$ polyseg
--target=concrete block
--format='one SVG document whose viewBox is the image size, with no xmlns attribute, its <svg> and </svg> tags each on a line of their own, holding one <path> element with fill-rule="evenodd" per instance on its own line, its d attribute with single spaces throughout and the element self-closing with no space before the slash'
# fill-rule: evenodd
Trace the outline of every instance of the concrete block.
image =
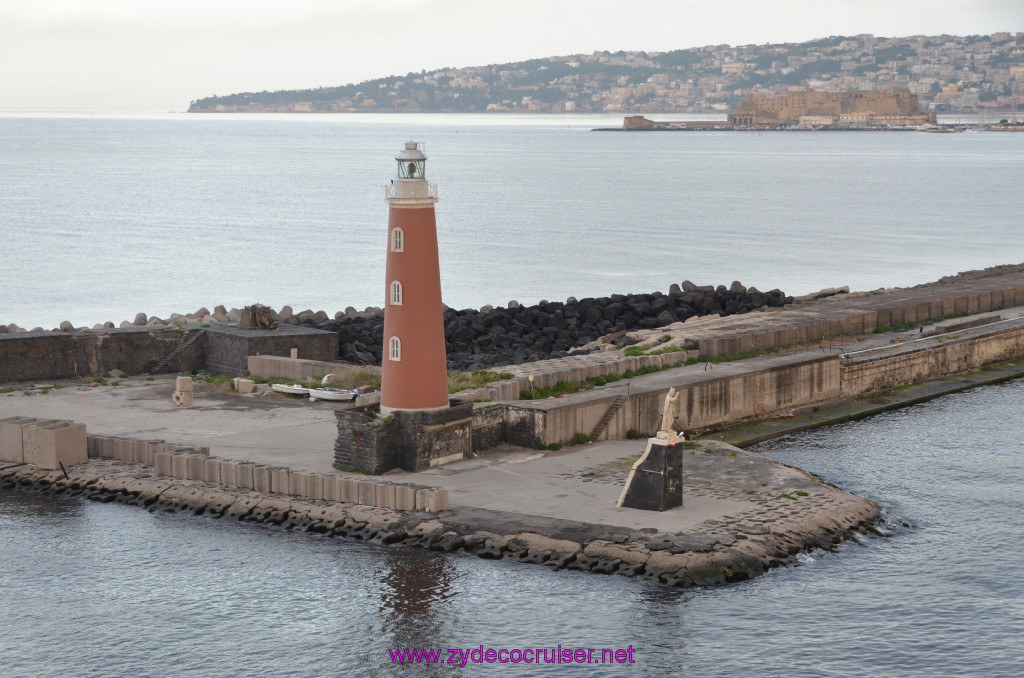
<svg viewBox="0 0 1024 678">
<path fill-rule="evenodd" d="M 427 510 L 428 506 L 428 496 L 431 491 L 425 488 L 418 488 L 415 492 L 415 510 Z"/>
<path fill-rule="evenodd" d="M 376 485 L 377 483 L 371 480 L 360 481 L 359 488 L 359 499 L 358 504 L 366 506 L 374 506 L 376 499 Z"/>
<path fill-rule="evenodd" d="M 0 460 L 5 462 L 18 464 L 26 462 L 24 454 L 24 447 L 23 426 L 31 424 L 49 423 L 55 420 L 41 419 L 30 417 L 11 417 L 0 420 Z"/>
<path fill-rule="evenodd" d="M 413 511 L 416 507 L 416 488 L 411 485 L 398 485 L 396 492 L 396 509 L 403 511 Z"/>
<path fill-rule="evenodd" d="M 279 467 L 272 470 L 271 485 L 271 491 L 275 493 L 289 494 L 289 489 L 290 471 L 286 468 Z"/>
<path fill-rule="evenodd" d="M 194 403 L 194 397 L 192 391 L 182 392 L 184 391 L 175 391 L 172 397 L 173 405 L 184 407 L 192 406 Z"/>
<path fill-rule="evenodd" d="M 55 422 L 46 424 L 29 424 L 24 427 L 23 439 L 25 462 L 43 469 L 59 469 L 61 464 L 67 467 L 88 462 L 86 426 L 82 424 L 77 424 L 70 422 Z"/>
<path fill-rule="evenodd" d="M 166 452 L 158 452 L 153 459 L 157 477 L 167 477 L 171 475 L 173 454 Z"/>
<path fill-rule="evenodd" d="M 177 376 L 175 384 L 175 391 L 180 392 L 187 392 L 192 393 L 194 389 L 193 380 L 191 377 L 183 376 Z"/>
<path fill-rule="evenodd" d="M 145 447 L 142 459 L 136 462 L 150 466 L 155 465 L 155 457 L 158 452 L 163 449 L 164 441 L 154 440 L 147 440 L 145 443 Z"/>
<path fill-rule="evenodd" d="M 954 303 L 954 314 L 966 314 L 968 311 L 969 302 L 967 296 L 956 297 L 953 301 Z"/>
<path fill-rule="evenodd" d="M 236 486 L 240 489 L 254 489 L 254 470 L 257 464 L 250 462 L 239 462 L 236 466 L 235 472 L 236 482 Z"/>
<path fill-rule="evenodd" d="M 352 481 L 348 477 L 338 476 L 335 483 L 335 501 L 347 503 L 351 503 L 351 493 Z"/>
<path fill-rule="evenodd" d="M 216 458 L 206 458 L 204 462 L 203 478 L 204 482 L 212 484 L 221 484 L 221 468 L 220 459 Z"/>
<path fill-rule="evenodd" d="M 305 496 L 306 480 L 306 472 L 298 471 L 291 471 L 289 479 L 289 487 L 288 494 L 299 497 Z"/>
<path fill-rule="evenodd" d="M 381 507 L 395 509 L 397 508 L 397 492 L 398 486 L 391 483 L 384 483 L 384 501 Z"/>
<path fill-rule="evenodd" d="M 434 511 L 446 511 L 449 507 L 449 490 L 444 488 L 440 488 L 432 490 L 432 495 L 429 502 L 429 510 Z"/>
<path fill-rule="evenodd" d="M 239 378 L 237 379 L 236 390 L 241 394 L 247 394 L 252 393 L 255 387 L 255 382 L 252 380 Z"/>
<path fill-rule="evenodd" d="M 337 497 L 336 502 L 344 502 L 350 504 L 352 503 L 352 493 L 355 488 L 355 486 L 351 478 L 347 478 L 343 476 L 339 476 L 336 485 L 335 496 Z"/>
<path fill-rule="evenodd" d="M 305 489 L 303 495 L 309 499 L 323 499 L 323 475 L 316 473 L 308 473 L 306 476 Z"/>
<path fill-rule="evenodd" d="M 376 507 L 387 507 L 386 489 L 387 485 L 384 483 L 374 483 L 374 501 L 373 505 Z"/>
<path fill-rule="evenodd" d="M 220 478 L 220 484 L 229 487 L 236 487 L 236 470 L 237 462 L 233 460 L 223 459 L 218 460 L 220 468 L 219 472 Z"/>
<path fill-rule="evenodd" d="M 351 496 L 352 484 L 349 478 L 342 476 L 337 476 L 335 484 L 335 501 L 340 502 L 351 503 Z"/>
<path fill-rule="evenodd" d="M 134 462 L 134 442 L 132 439 L 120 438 L 117 440 L 114 458 L 121 461 L 130 462 Z"/>
<path fill-rule="evenodd" d="M 187 463 L 187 479 L 201 481 L 205 480 L 205 466 L 206 456 L 198 454 L 191 454 L 186 455 Z"/>
<path fill-rule="evenodd" d="M 337 484 L 338 478 L 333 475 L 323 474 L 323 499 L 327 501 L 337 501 L 336 497 L 337 493 Z"/>
<path fill-rule="evenodd" d="M 100 458 L 101 456 L 100 452 L 102 448 L 101 441 L 102 436 L 92 435 L 87 435 L 87 453 L 89 458 Z"/>
<path fill-rule="evenodd" d="M 257 491 L 267 493 L 271 492 L 272 482 L 272 469 L 264 465 L 256 465 L 253 469 L 253 489 Z"/>
<path fill-rule="evenodd" d="M 99 442 L 100 448 L 99 452 L 102 458 L 113 459 L 117 459 L 120 438 L 113 436 L 103 436 Z"/>
<path fill-rule="evenodd" d="M 178 479 L 187 479 L 188 475 L 188 456 L 180 453 L 175 453 L 171 459 L 171 477 Z"/>
<path fill-rule="evenodd" d="M 134 440 L 132 448 L 132 461 L 137 464 L 145 463 L 149 446 L 149 441 L 143 440 Z"/>
</svg>

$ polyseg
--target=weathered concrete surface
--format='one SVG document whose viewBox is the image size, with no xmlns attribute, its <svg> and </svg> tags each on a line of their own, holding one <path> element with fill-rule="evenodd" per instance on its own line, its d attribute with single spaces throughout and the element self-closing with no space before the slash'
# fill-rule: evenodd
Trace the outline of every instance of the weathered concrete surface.
<svg viewBox="0 0 1024 678">
<path fill-rule="evenodd" d="M 760 408 L 770 411 L 807 405 L 832 399 L 840 395 L 839 356 L 802 352 L 797 354 L 765 356 L 711 366 L 705 363 L 684 366 L 613 383 L 603 388 L 552 399 L 516 402 L 517 407 L 538 413 L 538 445 L 569 442 L 578 432 L 590 435 L 618 397 L 626 398 L 625 404 L 617 408 L 598 439 L 624 438 L 631 429 L 643 435 L 654 435 L 661 420 L 664 397 L 670 387 L 675 387 L 680 393 L 676 417 L 678 427 L 688 430 L 720 425 L 750 417 Z"/>
<path fill-rule="evenodd" d="M 520 444 L 546 445 L 570 441 L 577 434 L 595 435 L 599 440 L 625 437 L 631 429 L 642 436 L 653 435 L 659 426 L 664 395 L 671 386 L 681 392 L 675 420 L 677 430 L 698 430 L 731 425 L 742 420 L 834 402 L 859 394 L 959 374 L 990 364 L 1024 356 L 1024 307 L 1016 307 L 977 317 L 956 318 L 901 331 L 844 338 L 844 343 L 789 347 L 782 352 L 712 365 L 699 363 L 614 382 L 589 391 L 537 401 L 517 401 L 506 406 L 508 418 L 514 414 L 521 429 L 506 438 Z M 499 428 L 496 414 L 486 417 L 491 431 Z"/>
<path fill-rule="evenodd" d="M 970 372 L 912 385 L 864 394 L 825 405 L 802 409 L 784 418 L 773 417 L 746 421 L 709 434 L 705 437 L 744 447 L 795 432 L 870 416 L 885 411 L 904 407 L 983 385 L 1000 383 L 1005 381 L 1024 377 L 1024 357 L 1013 360 L 986 366 Z"/>
<path fill-rule="evenodd" d="M 195 324 L 185 324 L 174 328 L 129 327 L 96 331 L 0 333 L 0 382 L 85 377 L 115 370 L 136 373 L 147 371 L 174 372 L 207 368 L 222 374 L 244 377 L 247 373 L 247 356 L 256 354 L 287 355 L 297 346 L 302 357 L 325 361 L 333 360 L 337 352 L 337 337 L 333 333 L 285 324 L 279 331 L 249 330 L 226 324 L 205 327 Z M 189 342 L 189 334 L 197 330 L 199 335 Z"/>
<path fill-rule="evenodd" d="M 1024 321 L 1009 320 L 938 334 L 918 340 L 911 340 L 878 352 L 867 350 L 844 359 L 841 382 L 842 396 L 849 396 L 921 382 L 940 377 L 965 373 L 989 364 L 1013 359 L 1024 356 Z M 1024 313 L 1024 309 L 1011 309 L 1017 311 Z"/>
<path fill-rule="evenodd" d="M 223 394 L 204 382 L 196 382 L 194 405 L 188 408 L 175 408 L 171 396 L 175 389 L 175 377 L 158 377 L 153 381 L 135 377 L 121 380 L 119 386 L 91 386 L 82 382 L 75 382 L 44 395 L 37 389 L 28 389 L 32 396 L 25 396 L 21 390 L 0 397 L 0 418 L 36 411 L 39 418 L 72 420 L 86 424 L 90 434 L 173 441 L 186 446 L 208 446 L 214 456 L 247 460 L 263 464 L 288 466 L 299 470 L 328 473 L 333 471 L 331 460 L 336 431 L 333 407 L 325 403 L 313 403 L 261 396 L 234 396 Z"/>
</svg>

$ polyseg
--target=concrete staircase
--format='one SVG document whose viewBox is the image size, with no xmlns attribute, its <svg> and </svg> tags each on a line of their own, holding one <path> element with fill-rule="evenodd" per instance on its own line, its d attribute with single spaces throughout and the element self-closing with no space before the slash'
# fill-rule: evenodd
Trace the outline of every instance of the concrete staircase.
<svg viewBox="0 0 1024 678">
<path fill-rule="evenodd" d="M 590 439 L 595 442 L 599 437 L 603 433 L 615 414 L 625 403 L 628 398 L 624 395 L 619 395 L 612 403 L 593 430 L 590 435 Z"/>
<path fill-rule="evenodd" d="M 151 374 L 156 374 L 162 372 L 164 368 L 180 354 L 192 346 L 202 338 L 207 330 L 201 328 L 197 328 L 188 331 L 179 343 L 152 368 L 147 371 Z"/>
</svg>

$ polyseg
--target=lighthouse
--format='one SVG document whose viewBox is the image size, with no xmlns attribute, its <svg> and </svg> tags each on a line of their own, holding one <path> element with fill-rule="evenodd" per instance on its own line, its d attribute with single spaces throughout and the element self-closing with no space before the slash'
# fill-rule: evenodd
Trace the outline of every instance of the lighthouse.
<svg viewBox="0 0 1024 678">
<path fill-rule="evenodd" d="M 389 209 L 380 413 L 384 415 L 401 410 L 439 410 L 449 407 L 447 372 L 435 213 L 434 206 L 438 200 L 436 185 L 427 182 L 425 172 L 426 157 L 420 143 L 408 142 L 397 156 L 397 176 L 384 186 Z"/>
</svg>

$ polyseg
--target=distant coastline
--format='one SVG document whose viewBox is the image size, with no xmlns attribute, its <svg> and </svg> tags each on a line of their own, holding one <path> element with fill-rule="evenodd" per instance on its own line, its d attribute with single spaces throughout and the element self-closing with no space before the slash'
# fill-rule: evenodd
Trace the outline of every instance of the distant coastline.
<svg viewBox="0 0 1024 678">
<path fill-rule="evenodd" d="M 723 45 L 696 47 L 663 52 L 625 51 L 547 57 L 502 64 L 423 71 L 336 86 L 311 89 L 250 92 L 200 98 L 191 102 L 188 112 L 279 113 L 459 113 L 563 113 L 720 114 L 734 109 L 739 100 L 752 94 L 776 98 L 803 91 L 850 92 L 906 89 L 920 99 L 924 112 L 976 115 L 996 111 L 1024 111 L 1024 33 L 997 32 L 987 36 L 916 36 L 885 38 L 867 34 L 831 37 L 806 42 L 735 46 Z"/>
</svg>

